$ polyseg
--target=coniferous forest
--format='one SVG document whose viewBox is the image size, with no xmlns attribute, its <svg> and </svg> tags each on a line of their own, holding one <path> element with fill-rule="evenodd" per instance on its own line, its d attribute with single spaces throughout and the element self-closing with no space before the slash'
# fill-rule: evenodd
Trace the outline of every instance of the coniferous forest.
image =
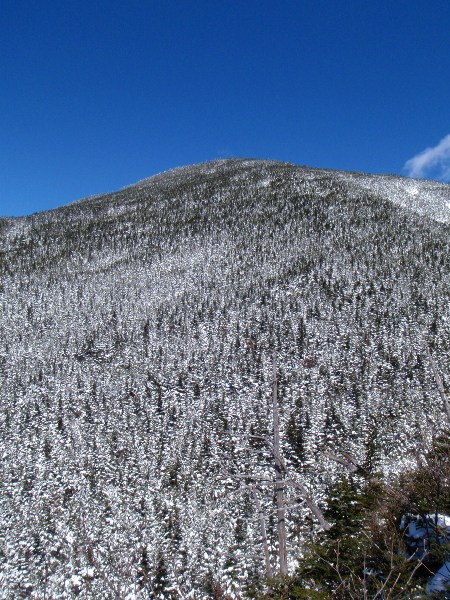
<svg viewBox="0 0 450 600">
<path fill-rule="evenodd" d="M 376 506 L 381 519 L 392 513 L 396 495 L 379 505 L 380 490 L 369 476 L 359 482 L 329 455 L 347 452 L 362 469 L 390 485 L 416 467 L 418 455 L 437 461 L 436 439 L 449 426 L 430 362 L 431 356 L 447 390 L 450 359 L 448 348 L 448 255 L 450 186 L 427 181 L 320 170 L 271 161 L 234 159 L 175 169 L 111 194 L 92 197 L 58 209 L 21 218 L 0 218 L 0 439 L 2 458 L 0 508 L 0 589 L 2 598 L 217 598 L 263 597 L 268 592 L 260 516 L 265 523 L 269 561 L 275 575 L 278 567 L 277 509 L 274 489 L 273 414 L 273 383 L 276 378 L 281 456 L 294 485 L 285 488 L 288 573 L 312 582 L 320 580 L 311 552 L 329 560 L 334 534 L 361 521 L 359 507 Z M 325 533 L 305 500 L 308 496 L 335 528 Z M 404 480 L 397 489 L 414 504 L 413 492 Z M 339 586 L 328 572 L 331 590 Z"/>
</svg>

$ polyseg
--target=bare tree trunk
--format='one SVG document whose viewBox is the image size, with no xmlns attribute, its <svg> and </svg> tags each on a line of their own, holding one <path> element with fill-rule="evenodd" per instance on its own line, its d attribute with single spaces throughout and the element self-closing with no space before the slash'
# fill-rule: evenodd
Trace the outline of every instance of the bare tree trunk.
<svg viewBox="0 0 450 600">
<path fill-rule="evenodd" d="M 274 350 L 273 361 L 273 382 L 272 386 L 273 420 L 273 437 L 271 441 L 269 436 L 249 435 L 249 438 L 262 440 L 270 450 L 273 457 L 275 472 L 275 480 L 247 473 L 231 473 L 225 464 L 220 463 L 228 477 L 232 477 L 238 480 L 245 480 L 245 486 L 252 491 L 258 514 L 266 568 L 266 574 L 269 579 L 273 576 L 273 570 L 270 562 L 270 558 L 265 521 L 256 489 L 255 481 L 274 484 L 276 499 L 276 507 L 279 553 L 279 571 L 281 575 L 287 575 L 288 571 L 287 562 L 287 541 L 285 517 L 286 511 L 295 508 L 301 504 L 286 505 L 285 496 L 285 490 L 289 485 L 301 493 L 302 503 L 306 504 L 317 519 L 324 530 L 329 530 L 331 526 L 326 520 L 321 510 L 315 503 L 306 486 L 296 480 L 291 476 L 283 458 L 280 447 L 280 431 L 278 397 L 277 366 L 276 354 Z M 349 457 L 347 461 L 338 457 L 338 461 L 347 466 L 355 461 Z M 355 463 L 355 471 L 360 467 Z M 234 464 L 235 470 L 239 470 L 238 466 Z"/>
<path fill-rule="evenodd" d="M 265 564 L 266 576 L 268 579 L 272 578 L 273 574 L 271 565 L 270 560 L 266 528 L 265 523 L 265 519 L 262 510 L 259 498 L 257 494 L 256 487 L 254 483 L 251 487 L 257 510 L 259 518 L 261 534 L 265 560 Z"/>
<path fill-rule="evenodd" d="M 430 349 L 427 347 L 426 349 L 428 358 L 432 369 L 437 388 L 441 397 L 447 417 L 449 424 L 450 422 L 450 405 L 445 392 L 442 380 L 436 365 L 431 355 Z"/>
<path fill-rule="evenodd" d="M 279 566 L 281 575 L 287 575 L 287 565 L 286 536 L 285 513 L 284 488 L 284 473 L 281 462 L 280 446 L 279 427 L 278 395 L 277 386 L 277 369 L 276 358 L 274 354 L 273 369 L 273 391 L 272 395 L 273 405 L 273 446 L 275 465 L 275 472 L 276 478 L 275 485 L 277 509 L 278 530 L 279 552 Z"/>
</svg>

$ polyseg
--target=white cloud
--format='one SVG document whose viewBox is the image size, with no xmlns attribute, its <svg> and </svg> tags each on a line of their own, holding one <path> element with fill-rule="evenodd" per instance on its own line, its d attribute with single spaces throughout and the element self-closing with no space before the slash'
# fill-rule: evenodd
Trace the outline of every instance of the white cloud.
<svg viewBox="0 0 450 600">
<path fill-rule="evenodd" d="M 405 170 L 410 177 L 420 178 L 431 174 L 433 178 L 446 181 L 450 181 L 450 133 L 435 146 L 424 150 L 407 161 L 404 166 Z"/>
</svg>

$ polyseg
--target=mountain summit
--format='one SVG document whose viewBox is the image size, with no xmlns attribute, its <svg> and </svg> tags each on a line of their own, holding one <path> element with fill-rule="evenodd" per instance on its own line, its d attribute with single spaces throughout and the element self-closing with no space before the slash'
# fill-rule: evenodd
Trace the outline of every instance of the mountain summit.
<svg viewBox="0 0 450 600">
<path fill-rule="evenodd" d="M 234 476 L 256 471 L 263 479 L 272 477 L 271 457 L 256 436 L 270 435 L 272 370 L 275 354 L 279 387 L 281 448 L 291 471 L 304 481 L 319 506 L 337 470 L 324 455 L 325 449 L 349 450 L 362 464 L 389 474 L 408 462 L 413 448 L 439 429 L 443 413 L 426 360 L 426 346 L 444 372 L 449 365 L 446 312 L 450 186 L 427 181 L 313 169 L 275 161 L 229 159 L 181 168 L 149 178 L 112 194 L 96 196 L 62 208 L 22 218 L 0 220 L 0 260 L 2 305 L 0 346 L 2 470 L 0 580 L 5 597 L 155 598 L 160 590 L 174 598 L 209 598 L 216 584 L 234 598 L 265 573 L 257 512 L 249 489 L 239 484 Z M 304 535 L 315 526 L 301 502 L 291 497 L 297 507 L 288 516 L 288 551 L 294 562 Z M 270 540 L 276 526 L 271 494 L 261 497 Z"/>
</svg>

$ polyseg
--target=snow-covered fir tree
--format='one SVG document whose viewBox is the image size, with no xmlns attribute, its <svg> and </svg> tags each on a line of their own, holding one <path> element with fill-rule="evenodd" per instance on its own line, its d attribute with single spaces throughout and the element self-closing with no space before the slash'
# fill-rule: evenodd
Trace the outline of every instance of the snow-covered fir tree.
<svg viewBox="0 0 450 600">
<path fill-rule="evenodd" d="M 448 372 L 448 223 L 450 186 L 433 182 L 319 170 L 270 161 L 226 160 L 178 169 L 146 180 L 113 194 L 94 197 L 59 209 L 22 218 L 0 220 L 0 340 L 1 406 L 0 587 L 4 598 L 208 598 L 220 592 L 236 599 L 265 575 L 258 514 L 250 491 L 229 474 L 234 469 L 273 478 L 270 452 L 252 436 L 271 434 L 272 351 L 278 359 L 281 446 L 289 467 L 308 487 L 317 503 L 323 506 L 325 489 L 334 478 L 335 468 L 322 453 L 327 448 L 346 449 L 361 462 L 388 473 L 409 461 L 412 449 L 439 427 L 443 412 L 424 353 L 427 343 L 443 372 Z M 300 502 L 287 516 L 289 567 L 293 568 L 305 533 L 318 525 Z M 273 566 L 277 555 L 273 493 L 261 493 Z"/>
</svg>

